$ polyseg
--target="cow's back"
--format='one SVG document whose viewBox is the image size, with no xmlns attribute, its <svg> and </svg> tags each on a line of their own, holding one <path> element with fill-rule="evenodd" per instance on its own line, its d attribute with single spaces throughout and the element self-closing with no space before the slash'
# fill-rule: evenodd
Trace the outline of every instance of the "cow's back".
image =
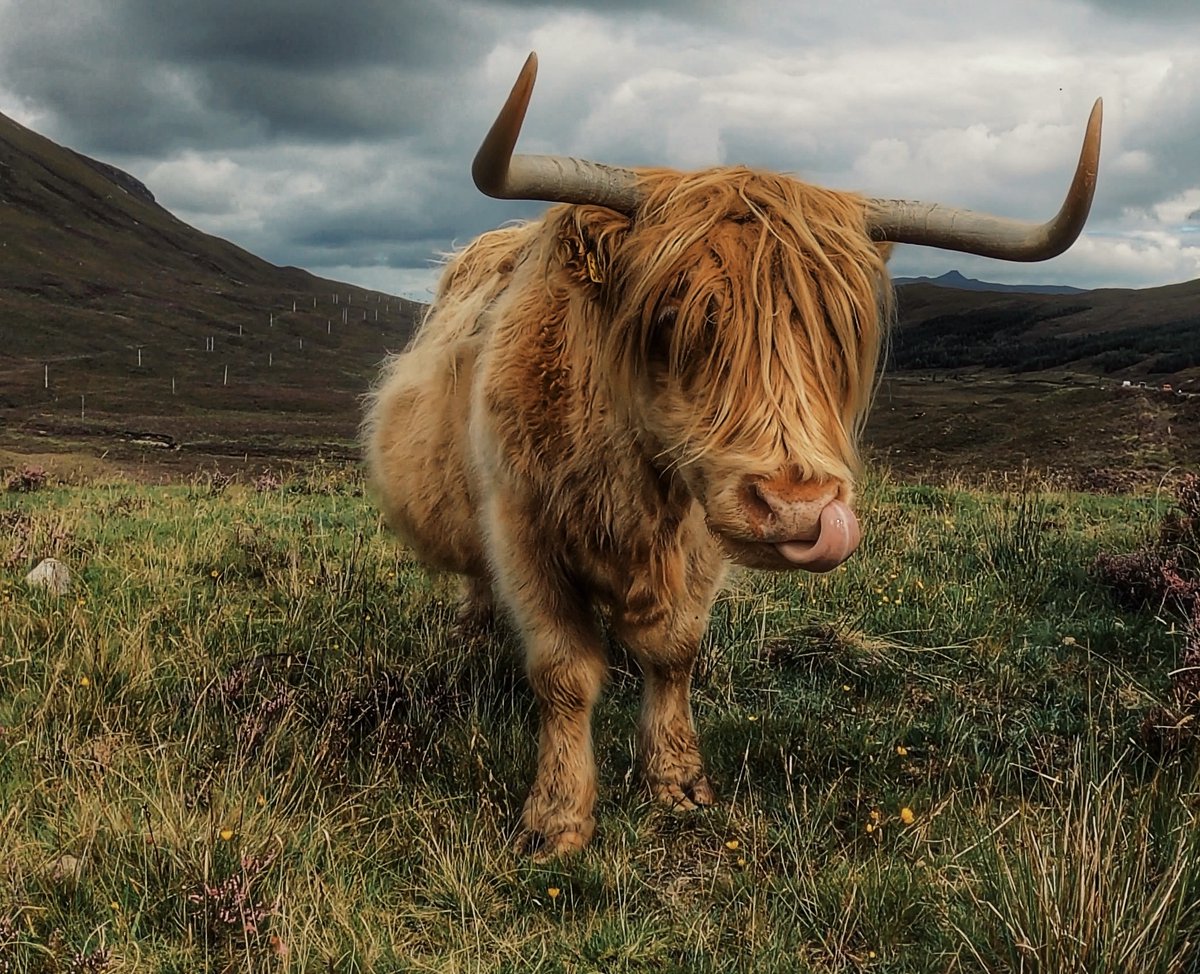
<svg viewBox="0 0 1200 974">
<path fill-rule="evenodd" d="M 487 570 L 478 524 L 470 459 L 469 423 L 472 385 L 479 351 L 489 334 L 489 308 L 507 284 L 527 235 L 527 227 L 514 226 L 483 235 L 454 257 L 444 271 L 436 297 L 414 341 L 406 351 L 389 359 L 368 403 L 363 432 L 371 485 L 387 522 L 428 566 L 481 577 Z"/>
</svg>

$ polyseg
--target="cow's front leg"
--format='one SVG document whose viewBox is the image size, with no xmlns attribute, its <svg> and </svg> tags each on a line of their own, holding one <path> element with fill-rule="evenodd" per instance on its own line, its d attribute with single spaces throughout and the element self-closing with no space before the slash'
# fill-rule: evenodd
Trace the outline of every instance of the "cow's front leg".
<svg viewBox="0 0 1200 974">
<path fill-rule="evenodd" d="M 596 770 L 592 747 L 591 711 L 601 689 L 607 666 L 600 638 L 590 627 L 576 626 L 557 628 L 544 622 L 536 630 L 526 633 L 527 673 L 539 705 L 539 744 L 536 776 L 523 810 L 521 830 L 516 848 L 545 858 L 577 851 L 590 842 L 595 826 L 593 811 L 597 793 Z"/>
<path fill-rule="evenodd" d="M 651 596 L 649 588 L 630 600 L 630 606 L 615 616 L 617 634 L 638 660 L 645 681 L 638 731 L 639 754 L 644 778 L 654 798 L 681 811 L 715 804 L 716 794 L 705 772 L 690 705 L 691 675 L 706 625 L 711 602 L 719 581 L 719 573 L 714 571 L 713 576 L 697 579 L 696 590 L 679 596 L 673 605 Z"/>
<path fill-rule="evenodd" d="M 523 810 L 516 848 L 543 859 L 580 850 L 590 841 L 595 827 L 593 812 L 597 793 L 596 774 L 591 735 L 591 713 L 607 672 L 607 658 L 591 608 L 570 582 L 554 565 L 554 550 L 534 536 L 536 518 L 505 518 L 503 506 L 497 501 L 491 528 L 496 591 L 511 612 L 525 645 L 527 675 L 539 705 L 539 744 L 536 776 Z"/>
</svg>

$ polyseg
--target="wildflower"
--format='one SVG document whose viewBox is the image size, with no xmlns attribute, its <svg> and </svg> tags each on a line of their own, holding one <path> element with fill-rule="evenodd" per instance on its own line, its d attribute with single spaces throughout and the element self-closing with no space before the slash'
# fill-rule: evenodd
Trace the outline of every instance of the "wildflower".
<svg viewBox="0 0 1200 974">
<path fill-rule="evenodd" d="M 895 746 L 896 754 L 903 757 L 908 755 L 908 749 L 903 745 L 902 744 Z"/>
<path fill-rule="evenodd" d="M 210 572 L 210 576 L 215 579 L 219 577 L 219 570 L 214 569 Z"/>
<path fill-rule="evenodd" d="M 557 899 L 561 892 L 560 888 L 551 886 L 547 890 L 547 894 L 551 900 Z"/>
<path fill-rule="evenodd" d="M 912 809 L 906 806 L 900 809 L 900 818 L 903 824 L 908 825 L 912 825 L 915 819 L 915 815 Z"/>
<path fill-rule="evenodd" d="M 737 860 L 737 865 L 740 867 L 745 866 L 746 862 L 745 857 L 739 857 Z"/>
<path fill-rule="evenodd" d="M 115 900 L 110 902 L 110 908 L 115 911 L 119 910 L 119 903 Z"/>
<path fill-rule="evenodd" d="M 730 850 L 737 850 L 740 845 L 739 841 L 736 839 L 733 839 L 726 841 L 725 846 Z"/>
<path fill-rule="evenodd" d="M 758 716 L 754 714 L 747 715 L 747 721 L 753 722 L 758 720 Z"/>
<path fill-rule="evenodd" d="M 845 692 L 851 692 L 852 689 L 850 685 L 846 684 L 842 684 L 841 689 Z"/>
<path fill-rule="evenodd" d="M 878 823 L 881 819 L 881 812 L 877 809 L 872 809 L 870 813 L 870 818 L 872 822 Z"/>
<path fill-rule="evenodd" d="M 219 838 L 223 841 L 229 842 L 234 837 L 234 830 L 227 828 L 222 828 L 219 833 Z"/>
<path fill-rule="evenodd" d="M 868 822 L 865 826 L 865 830 L 867 834 L 871 834 L 875 831 L 878 826 L 873 822 Z"/>
<path fill-rule="evenodd" d="M 90 686 L 90 679 L 86 676 L 82 676 L 79 681 L 80 686 L 86 688 Z"/>
</svg>

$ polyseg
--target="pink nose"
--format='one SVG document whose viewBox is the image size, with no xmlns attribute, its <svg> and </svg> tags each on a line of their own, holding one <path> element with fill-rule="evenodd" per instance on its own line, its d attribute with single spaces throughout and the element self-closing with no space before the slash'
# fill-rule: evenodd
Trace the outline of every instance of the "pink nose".
<svg viewBox="0 0 1200 974">
<path fill-rule="evenodd" d="M 842 490 L 839 482 L 831 480 L 803 480 L 786 474 L 767 479 L 747 479 L 742 496 L 746 516 L 757 537 L 762 541 L 773 544 L 780 555 L 795 567 L 817 572 L 828 571 L 845 561 L 857 548 L 861 535 L 857 519 L 849 506 L 837 497 Z"/>
<path fill-rule="evenodd" d="M 765 480 L 751 480 L 746 484 L 745 498 L 752 525 L 764 540 L 770 541 L 803 539 L 812 540 L 819 534 L 821 511 L 838 496 L 839 484 L 834 481 L 796 480 L 784 475 Z"/>
</svg>

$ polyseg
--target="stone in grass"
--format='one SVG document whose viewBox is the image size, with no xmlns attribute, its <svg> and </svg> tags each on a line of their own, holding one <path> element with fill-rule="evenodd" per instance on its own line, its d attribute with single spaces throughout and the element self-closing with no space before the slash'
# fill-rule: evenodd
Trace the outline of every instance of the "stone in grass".
<svg viewBox="0 0 1200 974">
<path fill-rule="evenodd" d="M 57 884 L 76 884 L 82 876 L 84 869 L 84 863 L 78 858 L 68 854 L 64 854 L 46 865 L 44 874 L 53 882 Z"/>
<path fill-rule="evenodd" d="M 26 586 L 36 589 L 43 589 L 57 596 L 63 596 L 69 592 L 72 584 L 71 574 L 66 566 L 61 562 L 52 558 L 45 558 L 25 577 Z"/>
</svg>

